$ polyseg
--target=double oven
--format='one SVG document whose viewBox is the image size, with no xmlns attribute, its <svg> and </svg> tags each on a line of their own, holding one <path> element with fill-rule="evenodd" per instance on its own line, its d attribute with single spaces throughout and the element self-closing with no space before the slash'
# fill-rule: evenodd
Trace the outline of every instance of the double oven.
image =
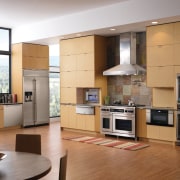
<svg viewBox="0 0 180 180">
<path fill-rule="evenodd" d="M 125 106 L 102 106 L 101 109 L 101 133 L 106 134 L 120 136 L 136 138 L 135 127 L 135 107 Z"/>
</svg>

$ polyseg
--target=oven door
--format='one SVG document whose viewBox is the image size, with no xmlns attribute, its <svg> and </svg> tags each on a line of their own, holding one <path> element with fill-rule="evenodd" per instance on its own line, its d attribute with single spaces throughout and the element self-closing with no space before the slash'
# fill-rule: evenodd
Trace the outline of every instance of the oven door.
<svg viewBox="0 0 180 180">
<path fill-rule="evenodd" d="M 123 134 L 127 136 L 135 136 L 135 116 L 130 116 L 132 115 L 126 116 L 115 114 L 113 114 L 113 132 Z"/>
<path fill-rule="evenodd" d="M 112 114 L 108 113 L 101 113 L 101 132 L 103 133 L 108 132 L 112 132 Z"/>
</svg>

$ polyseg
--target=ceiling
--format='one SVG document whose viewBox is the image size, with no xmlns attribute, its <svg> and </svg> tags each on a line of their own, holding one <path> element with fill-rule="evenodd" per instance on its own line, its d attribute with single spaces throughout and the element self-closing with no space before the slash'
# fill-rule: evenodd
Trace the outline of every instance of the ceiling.
<svg viewBox="0 0 180 180">
<path fill-rule="evenodd" d="M 62 16 L 82 11 L 85 11 L 96 8 L 113 4 L 126 1 L 128 0 L 0 0 L 0 26 L 3 27 L 8 27 L 12 28 L 26 24 L 34 23 L 37 22 Z"/>
<path fill-rule="evenodd" d="M 74 13 L 85 12 L 96 9 L 110 6 L 118 4 L 122 4 L 125 2 L 140 2 L 140 0 L 0 0 L 0 27 L 8 27 L 12 29 L 31 24 L 48 21 L 61 17 L 65 17 L 69 15 L 74 15 Z M 151 22 L 147 21 L 144 21 L 142 22 L 135 23 L 120 25 L 122 26 L 115 26 L 116 31 L 110 31 L 108 27 L 96 29 L 84 32 L 85 33 L 81 35 L 86 35 L 95 34 L 108 36 L 118 34 L 123 32 L 132 31 L 144 31 L 146 26 Z M 58 37 L 45 38 L 38 40 L 34 40 L 31 42 L 46 44 L 52 44 L 59 41 L 56 40 L 61 37 L 57 36 Z M 180 21 L 180 15 L 176 17 L 168 17 L 159 19 L 160 23 L 163 23 L 176 21 Z M 65 35 L 65 39 L 76 36 L 73 33 Z"/>
</svg>

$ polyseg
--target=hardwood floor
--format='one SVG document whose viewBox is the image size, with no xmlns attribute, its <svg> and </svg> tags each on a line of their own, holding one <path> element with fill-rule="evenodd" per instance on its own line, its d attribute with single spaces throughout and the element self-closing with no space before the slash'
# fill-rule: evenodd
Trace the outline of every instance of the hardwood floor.
<svg viewBox="0 0 180 180">
<path fill-rule="evenodd" d="M 62 140 L 62 137 L 65 137 L 78 134 L 78 133 L 67 131 L 60 131 L 60 126 L 58 122 L 54 122 L 47 126 L 42 126 L 33 128 L 29 128 L 12 130 L 0 131 L 0 150 L 15 150 L 15 137 L 16 133 L 35 133 L 42 135 L 42 155 L 49 157 L 52 163 L 52 169 L 50 173 L 42 179 L 45 180 L 58 180 L 59 162 L 59 158 L 65 149 L 68 149 L 67 176 L 67 180 L 136 180 L 180 180 L 180 146 L 173 147 L 172 145 L 156 143 L 150 143 L 150 147 L 141 150 L 135 151 L 131 151 L 112 148 L 90 144 L 75 142 L 66 140 Z"/>
</svg>

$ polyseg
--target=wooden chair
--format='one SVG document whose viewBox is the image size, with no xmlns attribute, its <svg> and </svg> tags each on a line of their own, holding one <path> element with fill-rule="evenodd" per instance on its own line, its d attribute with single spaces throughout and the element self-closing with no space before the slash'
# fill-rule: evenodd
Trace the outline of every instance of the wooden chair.
<svg viewBox="0 0 180 180">
<path fill-rule="evenodd" d="M 41 135 L 37 134 L 16 134 L 16 138 L 15 151 L 20 152 L 28 152 L 30 153 L 41 154 Z"/>
<path fill-rule="evenodd" d="M 67 162 L 68 151 L 66 150 L 64 155 L 60 158 L 60 162 L 59 173 L 59 180 L 66 180 L 66 176 Z"/>
</svg>

